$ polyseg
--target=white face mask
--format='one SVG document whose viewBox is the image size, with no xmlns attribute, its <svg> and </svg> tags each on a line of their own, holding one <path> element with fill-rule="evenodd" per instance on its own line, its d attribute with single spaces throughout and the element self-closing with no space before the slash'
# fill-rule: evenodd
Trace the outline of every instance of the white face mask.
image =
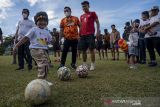
<svg viewBox="0 0 160 107">
<path fill-rule="evenodd" d="M 65 12 L 65 16 L 68 17 L 71 15 L 71 12 Z"/>
<path fill-rule="evenodd" d="M 28 14 L 24 13 L 22 15 L 24 19 L 28 17 Z"/>
</svg>

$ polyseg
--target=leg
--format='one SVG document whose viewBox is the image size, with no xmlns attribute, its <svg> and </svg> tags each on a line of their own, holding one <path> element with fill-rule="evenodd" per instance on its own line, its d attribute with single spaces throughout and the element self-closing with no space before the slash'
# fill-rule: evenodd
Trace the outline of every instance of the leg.
<svg viewBox="0 0 160 107">
<path fill-rule="evenodd" d="M 88 48 L 87 37 L 80 37 L 80 42 L 79 40 L 80 44 L 79 44 L 82 51 L 83 64 L 85 64 L 87 60 L 87 50 Z"/>
<path fill-rule="evenodd" d="M 115 60 L 115 48 L 113 46 L 112 51 L 112 60 Z"/>
<path fill-rule="evenodd" d="M 78 40 L 72 40 L 71 42 L 72 56 L 72 60 L 71 67 L 74 69 L 78 68 L 76 66 L 77 52 L 77 48 Z"/>
<path fill-rule="evenodd" d="M 49 62 L 46 50 L 40 49 L 31 49 L 31 53 L 38 66 L 38 73 L 37 77 L 41 79 L 46 79 L 47 78 L 49 63 L 47 62 Z"/>
<path fill-rule="evenodd" d="M 154 62 L 156 58 L 155 57 L 154 46 L 153 45 L 152 38 L 147 38 L 146 41 L 146 46 L 148 50 L 151 62 L 152 61 L 154 60 Z"/>
<path fill-rule="evenodd" d="M 119 48 L 116 48 L 117 56 L 117 58 L 115 59 L 119 60 Z"/>
<path fill-rule="evenodd" d="M 76 64 L 76 60 L 77 56 L 76 58 L 77 54 L 77 45 L 78 41 L 77 40 L 73 40 L 71 44 L 72 52 L 72 64 L 76 65 L 74 64 Z"/>
<path fill-rule="evenodd" d="M 13 60 L 12 64 L 16 64 L 16 60 L 17 52 L 15 53 L 13 53 Z"/>
<path fill-rule="evenodd" d="M 83 56 L 83 62 L 86 63 L 87 59 L 87 51 L 83 51 L 82 58 Z"/>
<path fill-rule="evenodd" d="M 157 65 L 156 60 L 154 49 L 154 47 L 153 38 L 147 38 L 146 41 L 146 46 L 148 50 L 151 62 L 150 61 L 149 66 L 152 66 L 150 67 L 155 66 Z"/>
<path fill-rule="evenodd" d="M 18 51 L 18 60 L 19 68 L 22 69 L 24 68 L 24 45 L 20 45 L 22 46 L 19 46 Z M 18 69 L 17 68 L 17 70 L 18 70 Z"/>
<path fill-rule="evenodd" d="M 160 37 L 156 37 L 155 39 L 154 37 L 154 47 L 155 47 L 158 54 L 160 57 Z"/>
<path fill-rule="evenodd" d="M 101 53 L 99 48 L 98 51 L 98 52 L 100 60 L 101 60 Z"/>
<path fill-rule="evenodd" d="M 145 40 L 143 38 L 143 43 L 142 47 L 143 45 L 142 52 L 142 58 L 144 63 L 146 63 L 146 51 Z"/>
<path fill-rule="evenodd" d="M 101 50 L 103 59 L 104 59 L 104 52 L 103 47 Z"/>
<path fill-rule="evenodd" d="M 24 50 L 26 54 L 28 62 L 28 69 L 31 70 L 32 68 L 32 58 L 29 48 L 30 42 L 28 41 L 25 45 L 24 43 L 25 49 L 26 50 Z"/>
<path fill-rule="evenodd" d="M 70 41 L 66 39 L 64 42 L 64 45 L 61 58 L 61 65 L 59 66 L 65 66 L 66 59 L 68 51 L 70 47 Z"/>
</svg>

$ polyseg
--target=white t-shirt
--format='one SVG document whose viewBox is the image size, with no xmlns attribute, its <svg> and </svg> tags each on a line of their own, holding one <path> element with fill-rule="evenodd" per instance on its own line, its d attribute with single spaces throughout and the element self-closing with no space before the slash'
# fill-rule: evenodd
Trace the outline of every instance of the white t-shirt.
<svg viewBox="0 0 160 107">
<path fill-rule="evenodd" d="M 150 24 L 150 22 L 148 18 L 147 20 L 143 21 L 144 20 L 140 20 L 140 24 L 139 27 L 143 27 Z"/>
<path fill-rule="evenodd" d="M 135 33 L 130 33 L 129 38 L 129 46 L 138 46 L 138 41 L 139 37 L 138 32 L 133 32 Z"/>
<path fill-rule="evenodd" d="M 41 29 L 37 27 L 33 27 L 25 36 L 26 36 L 30 39 L 30 43 L 31 43 L 29 47 L 31 50 L 31 48 L 42 49 L 48 49 L 48 42 L 49 44 L 52 40 L 52 37 L 49 31 L 50 30 L 42 29 Z"/>
<path fill-rule="evenodd" d="M 34 22 L 31 20 L 23 20 L 25 19 L 21 20 L 18 22 L 17 30 L 18 28 L 18 40 L 22 39 L 27 33 L 31 28 L 35 26 Z"/>
<path fill-rule="evenodd" d="M 155 35 L 149 36 L 148 32 L 145 36 L 146 37 L 160 37 L 160 19 L 159 15 L 157 15 L 152 17 L 151 18 L 149 22 L 150 22 L 150 25 L 154 23 L 155 22 L 159 22 L 159 24 L 152 28 L 151 27 L 151 32 L 155 33 L 156 32 L 158 33 Z"/>
</svg>

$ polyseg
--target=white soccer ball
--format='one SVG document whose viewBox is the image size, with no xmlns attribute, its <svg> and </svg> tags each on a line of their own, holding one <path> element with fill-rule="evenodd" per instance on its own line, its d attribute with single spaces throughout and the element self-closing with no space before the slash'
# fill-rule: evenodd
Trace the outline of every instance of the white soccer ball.
<svg viewBox="0 0 160 107">
<path fill-rule="evenodd" d="M 84 78 L 88 76 L 88 67 L 85 65 L 81 65 L 79 66 L 78 66 L 76 70 L 76 74 L 79 76 L 77 77 Z"/>
<path fill-rule="evenodd" d="M 66 67 L 62 67 L 60 68 L 59 68 L 57 72 L 58 76 L 59 79 L 63 81 L 69 80 L 71 76 L 70 71 L 70 69 Z"/>
<path fill-rule="evenodd" d="M 49 98 L 51 94 L 51 90 L 49 85 L 47 81 L 42 79 L 34 79 L 36 80 L 32 80 L 27 86 L 25 90 L 25 101 L 32 105 L 39 105 L 45 103 Z"/>
</svg>

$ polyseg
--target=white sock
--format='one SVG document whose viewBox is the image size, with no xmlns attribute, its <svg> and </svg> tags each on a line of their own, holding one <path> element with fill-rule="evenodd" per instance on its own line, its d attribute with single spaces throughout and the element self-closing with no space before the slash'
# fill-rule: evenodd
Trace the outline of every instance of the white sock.
<svg viewBox="0 0 160 107">
<path fill-rule="evenodd" d="M 95 62 L 94 64 L 92 61 L 91 66 L 95 66 Z"/>
</svg>

